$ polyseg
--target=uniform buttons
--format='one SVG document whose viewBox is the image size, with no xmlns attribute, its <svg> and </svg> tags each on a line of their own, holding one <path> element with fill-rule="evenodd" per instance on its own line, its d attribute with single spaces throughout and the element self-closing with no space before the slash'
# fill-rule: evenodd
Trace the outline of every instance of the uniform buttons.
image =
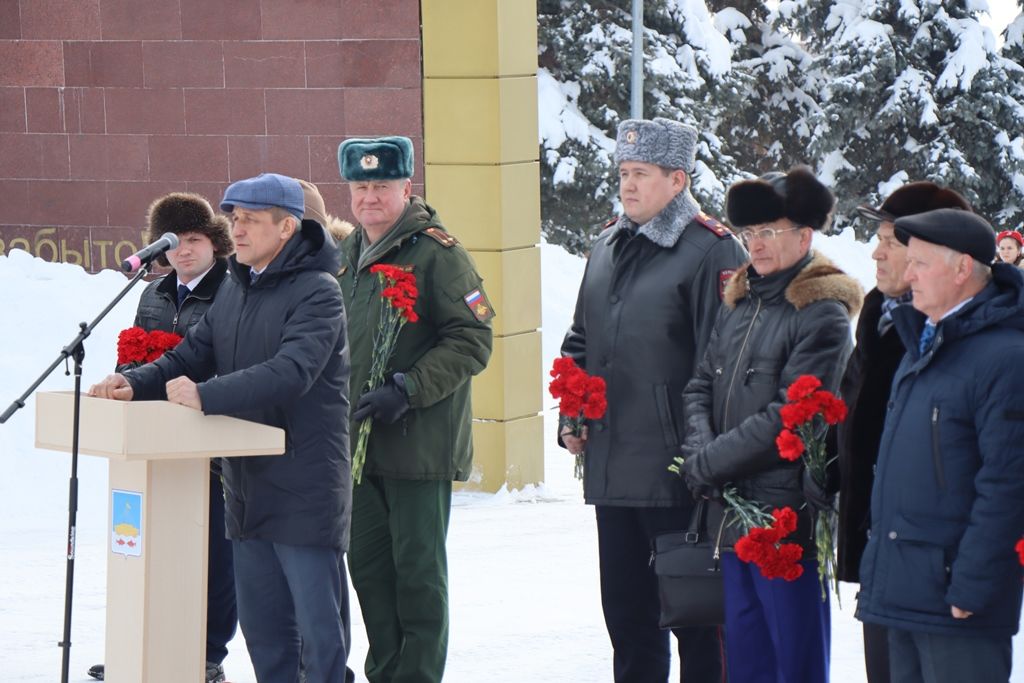
<svg viewBox="0 0 1024 683">
<path fill-rule="evenodd" d="M 898 536 L 897 532 L 895 531 L 890 531 L 888 534 L 888 538 L 891 540 L 895 540 Z"/>
</svg>

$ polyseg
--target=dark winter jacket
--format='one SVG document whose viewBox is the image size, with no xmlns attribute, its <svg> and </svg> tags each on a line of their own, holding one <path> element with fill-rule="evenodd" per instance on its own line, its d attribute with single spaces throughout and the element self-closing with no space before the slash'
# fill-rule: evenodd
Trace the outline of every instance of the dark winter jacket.
<svg viewBox="0 0 1024 683">
<path fill-rule="evenodd" d="M 445 231 L 435 211 L 418 197 L 414 197 L 396 225 L 373 246 L 378 256 L 359 264 L 366 234 L 359 228 L 341 244 L 343 264 L 338 280 L 345 298 L 351 347 L 353 395 L 357 397 L 366 390 L 382 300 L 380 278 L 368 271 L 373 263 L 385 263 L 408 267 L 415 277 L 418 293 L 415 308 L 420 320 L 403 326 L 386 374 L 404 373 L 411 409 L 394 424 L 375 423 L 369 436 L 364 474 L 415 480 L 468 480 L 472 469 L 471 377 L 485 369 L 492 349 L 491 319 L 495 315 L 469 253 Z M 357 434 L 357 424 L 352 424 L 352 433 Z"/>
<path fill-rule="evenodd" d="M 338 267 L 337 246 L 322 227 L 314 221 L 303 221 L 302 227 L 252 285 L 249 268 L 230 258 L 234 278 L 219 292 L 213 306 L 177 347 L 155 362 L 125 373 L 133 388 L 135 400 L 163 399 L 165 381 L 184 374 L 197 382 L 204 414 L 231 416 L 281 428 L 286 431 L 286 452 L 279 456 L 238 457 L 223 459 L 228 535 L 235 539 L 258 539 L 297 545 L 347 547 L 351 504 L 351 481 L 347 423 L 349 363 L 342 298 L 334 276 Z"/>
<path fill-rule="evenodd" d="M 692 498 L 678 478 L 667 470 L 683 439 L 684 415 L 681 394 L 706 343 L 721 302 L 723 284 L 746 259 L 746 253 L 728 229 L 699 211 L 689 194 L 684 192 L 662 212 L 662 217 L 679 216 L 655 227 L 656 220 L 638 228 L 624 218 L 596 238 L 578 294 L 573 323 L 562 344 L 561 355 L 572 357 L 581 368 L 606 380 L 608 408 L 603 419 L 590 421 L 585 455 L 584 493 L 587 504 L 642 507 L 692 506 Z"/>
<path fill-rule="evenodd" d="M 184 300 L 180 309 L 177 305 L 177 278 L 174 272 L 156 279 L 147 286 L 140 297 L 134 324 L 146 331 L 160 330 L 184 336 L 188 329 L 194 326 L 211 306 L 216 295 L 224 283 L 230 278 L 227 259 L 218 258 L 196 287 Z M 132 363 L 117 366 L 116 372 L 123 372 L 134 367 L 138 367 L 142 363 Z"/>
<path fill-rule="evenodd" d="M 849 360 L 841 385 L 841 395 L 848 407 L 848 415 L 835 432 L 840 477 L 838 506 L 839 510 L 837 544 L 837 577 L 842 581 L 859 582 L 859 566 L 870 525 L 870 499 L 875 467 L 893 378 L 905 351 L 903 343 L 893 326 L 880 336 L 877 328 L 885 295 L 873 288 L 866 296 L 858 321 L 855 348 Z"/>
<path fill-rule="evenodd" d="M 894 379 L 871 499 L 871 530 L 860 568 L 861 585 L 856 616 L 866 622 L 919 632 L 1006 637 L 1018 631 L 1022 594 L 1022 570 L 1013 547 L 1024 531 L 1024 414 L 1020 402 L 1020 388 L 1024 383 L 1024 367 L 1012 360 L 1024 356 L 1024 279 L 1019 269 L 1006 263 L 992 266 L 993 281 L 956 313 L 939 322 L 931 348 L 921 356 L 917 344 L 926 317 L 908 306 L 894 311 L 894 322 L 907 350 Z M 974 613 L 968 619 L 953 619 L 951 605 Z"/>
<path fill-rule="evenodd" d="M 858 283 L 821 255 L 812 252 L 793 267 L 760 278 L 750 266 L 739 271 L 726 286 L 725 300 L 705 355 L 683 397 L 688 420 L 686 443 L 690 465 L 706 480 L 721 488 L 728 484 L 734 485 L 741 496 L 774 507 L 788 506 L 798 513 L 798 528 L 791 538 L 808 549 L 813 548 L 810 538 L 810 511 L 805 505 L 800 479 L 800 463 L 781 460 L 774 441 L 783 427 L 779 411 L 786 401 L 786 388 L 801 375 L 814 375 L 829 390 L 835 391 L 852 348 L 849 319 L 858 312 L 864 295 Z M 729 525 L 722 543 L 730 547 L 738 535 L 738 525 Z"/>
</svg>

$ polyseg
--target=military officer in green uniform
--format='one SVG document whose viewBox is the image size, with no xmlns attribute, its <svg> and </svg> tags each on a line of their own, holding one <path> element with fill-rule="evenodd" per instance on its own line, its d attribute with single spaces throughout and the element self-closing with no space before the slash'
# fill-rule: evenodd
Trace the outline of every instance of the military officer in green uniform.
<svg viewBox="0 0 1024 683">
<path fill-rule="evenodd" d="M 410 191 L 414 151 L 408 137 L 345 140 L 338 149 L 340 175 L 350 186 L 352 211 L 359 225 L 342 246 L 342 266 L 338 278 L 344 297 L 349 327 L 353 390 L 352 434 L 362 419 L 373 419 L 361 482 L 354 487 L 349 569 L 363 615 L 369 643 L 365 672 L 370 683 L 441 681 L 447 655 L 448 611 L 446 536 L 450 515 L 452 480 L 465 481 L 470 476 L 472 461 L 470 379 L 485 368 L 492 349 L 491 319 L 495 314 L 468 252 L 444 228 L 434 210 Z M 415 275 L 418 292 L 415 308 L 419 320 L 403 326 L 382 388 L 366 391 L 382 299 L 379 278 L 369 270 L 375 263 L 396 265 Z"/>
</svg>

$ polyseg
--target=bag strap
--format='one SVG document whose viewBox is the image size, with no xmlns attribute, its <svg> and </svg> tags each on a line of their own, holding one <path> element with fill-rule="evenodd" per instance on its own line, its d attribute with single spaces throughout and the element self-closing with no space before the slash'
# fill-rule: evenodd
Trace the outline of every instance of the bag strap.
<svg viewBox="0 0 1024 683">
<path fill-rule="evenodd" d="M 691 514 L 690 524 L 685 537 L 687 543 L 695 544 L 699 543 L 702 538 L 707 537 L 707 527 L 708 501 L 702 498 L 698 502 L 695 508 Z"/>
</svg>

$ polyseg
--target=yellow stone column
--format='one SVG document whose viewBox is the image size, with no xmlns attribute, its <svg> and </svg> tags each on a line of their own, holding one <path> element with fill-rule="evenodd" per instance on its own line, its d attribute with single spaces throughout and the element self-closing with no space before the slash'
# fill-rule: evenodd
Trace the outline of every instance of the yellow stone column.
<svg viewBox="0 0 1024 683">
<path fill-rule="evenodd" d="M 533 0 L 422 0 L 425 191 L 430 204 L 437 209 L 445 224 L 472 253 L 498 314 L 494 321 L 494 350 L 488 368 L 474 380 L 473 395 L 475 459 L 473 476 L 466 488 L 496 492 L 505 482 L 512 489 L 543 480 L 543 459 L 540 278 L 540 208 L 537 105 L 537 9 Z"/>
</svg>

